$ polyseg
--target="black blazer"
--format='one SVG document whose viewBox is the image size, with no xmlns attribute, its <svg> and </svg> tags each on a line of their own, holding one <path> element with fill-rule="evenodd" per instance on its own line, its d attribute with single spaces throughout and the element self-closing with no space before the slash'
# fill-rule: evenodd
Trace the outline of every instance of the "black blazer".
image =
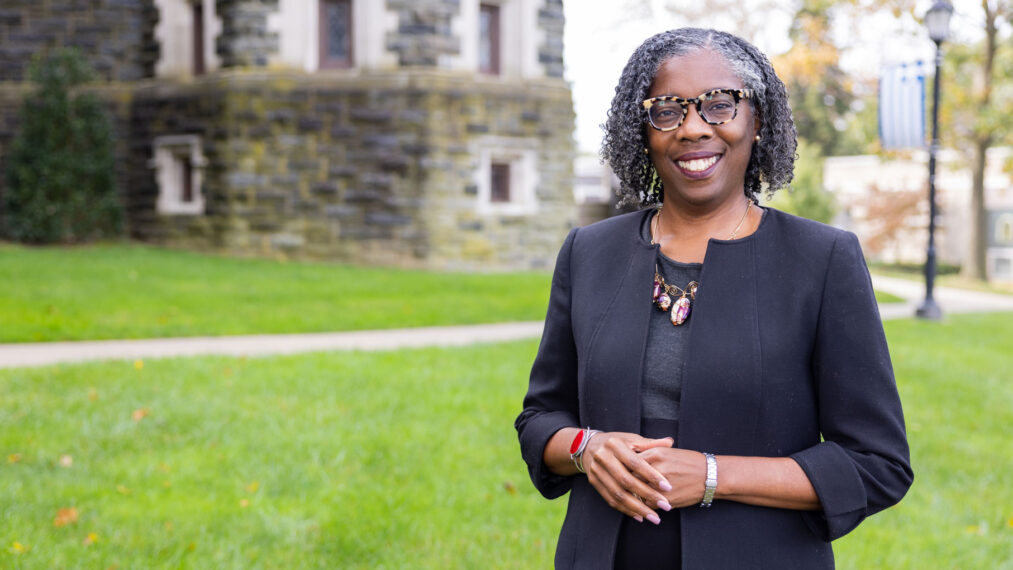
<svg viewBox="0 0 1013 570">
<path fill-rule="evenodd" d="M 683 377 L 678 447 L 711 453 L 794 458 L 808 475 L 822 504 L 822 512 L 805 512 L 752 506 L 729 501 L 715 501 L 711 509 L 681 508 L 682 568 L 833 568 L 833 552 L 828 542 L 854 529 L 864 518 L 899 501 L 913 482 L 903 417 L 883 329 L 859 243 L 853 234 L 767 208 L 759 228 L 752 235 L 734 241 L 710 240 L 693 309 L 693 324 Z M 605 431 L 640 432 L 640 388 L 650 313 L 654 267 L 659 248 L 641 238 L 640 228 L 648 211 L 617 216 L 570 232 L 558 254 L 542 340 L 532 370 L 524 407 L 515 424 L 532 482 L 549 499 L 571 492 L 555 556 L 556 568 L 611 568 L 622 515 L 608 506 L 583 475 L 563 477 L 550 473 L 541 460 L 546 443 L 560 427 L 586 426 Z"/>
</svg>

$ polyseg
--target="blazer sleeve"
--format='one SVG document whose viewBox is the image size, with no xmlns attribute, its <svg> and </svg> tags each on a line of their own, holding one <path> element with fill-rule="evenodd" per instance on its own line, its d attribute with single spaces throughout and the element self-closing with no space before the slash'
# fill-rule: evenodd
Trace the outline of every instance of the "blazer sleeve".
<svg viewBox="0 0 1013 570">
<path fill-rule="evenodd" d="M 807 474 L 822 504 L 822 511 L 803 513 L 807 524 L 813 532 L 828 542 L 848 533 L 867 517 L 896 503 L 905 495 L 913 480 L 902 409 L 894 378 L 889 353 L 870 278 L 858 240 L 853 233 L 842 233 L 833 246 L 825 279 L 813 360 L 813 369 L 818 395 L 818 411 L 822 442 L 791 456 Z"/>
<path fill-rule="evenodd" d="M 571 305 L 570 261 L 573 244 L 578 228 L 574 228 L 567 236 L 558 255 L 552 281 L 548 308 L 540 345 L 530 375 L 528 391 L 523 402 L 523 410 L 515 421 L 522 456 L 527 464 L 531 479 L 537 489 L 546 497 L 552 499 L 565 494 L 572 486 L 572 477 L 560 476 L 549 471 L 543 460 L 544 449 L 549 440 L 559 429 L 579 425 L 577 378 L 577 357 L 570 317 Z"/>
</svg>

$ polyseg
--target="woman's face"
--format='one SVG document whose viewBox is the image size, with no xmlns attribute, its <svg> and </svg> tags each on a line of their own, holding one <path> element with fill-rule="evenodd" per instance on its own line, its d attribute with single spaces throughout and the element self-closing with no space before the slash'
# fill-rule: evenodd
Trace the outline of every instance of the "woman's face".
<svg viewBox="0 0 1013 570">
<path fill-rule="evenodd" d="M 689 104 L 687 113 L 679 127 L 670 131 L 660 131 L 645 122 L 649 156 L 664 184 L 665 203 L 680 202 L 696 206 L 718 206 L 732 199 L 743 196 L 745 173 L 755 136 L 759 131 L 759 122 L 751 110 L 748 100 L 744 99 L 738 103 L 737 114 L 734 119 L 721 125 L 708 124 L 699 115 L 695 105 Z M 720 56 L 708 49 L 686 55 L 673 57 L 663 62 L 653 81 L 647 97 L 674 96 L 693 98 L 715 89 L 741 89 L 745 86 Z"/>
</svg>

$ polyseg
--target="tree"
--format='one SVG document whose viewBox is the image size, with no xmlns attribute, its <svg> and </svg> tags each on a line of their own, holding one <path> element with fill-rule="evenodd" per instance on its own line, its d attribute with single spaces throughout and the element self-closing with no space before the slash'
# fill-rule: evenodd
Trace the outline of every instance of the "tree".
<svg viewBox="0 0 1013 570">
<path fill-rule="evenodd" d="M 984 180 L 987 150 L 998 144 L 1009 144 L 1013 142 L 1009 125 L 1013 118 L 1013 49 L 1009 39 L 1000 37 L 1001 30 L 1009 28 L 1013 4 L 1008 0 L 982 0 L 984 38 L 978 45 L 970 46 L 956 44 L 949 48 L 946 59 L 944 83 L 961 87 L 956 89 L 943 89 L 942 119 L 946 127 L 943 131 L 950 144 L 962 150 L 971 166 L 972 187 L 971 200 L 971 241 L 968 254 L 961 271 L 966 277 L 982 280 L 987 278 L 986 258 L 987 228 Z"/>
<path fill-rule="evenodd" d="M 829 224 L 836 212 L 836 206 L 833 194 L 824 189 L 822 179 L 823 156 L 818 146 L 801 138 L 798 148 L 799 159 L 796 163 L 795 177 L 789 190 L 778 192 L 772 200 L 771 205 L 786 212 Z"/>
<path fill-rule="evenodd" d="M 29 78 L 37 86 L 26 97 L 21 114 L 22 125 L 13 142 L 6 168 L 6 183 L 2 199 L 5 234 L 16 240 L 35 243 L 70 242 L 120 234 L 122 230 L 122 209 L 118 201 L 115 183 L 113 142 L 110 124 L 97 98 L 76 88 L 92 80 L 93 74 L 83 57 L 75 50 L 59 50 L 47 59 L 36 57 L 29 69 Z"/>
</svg>

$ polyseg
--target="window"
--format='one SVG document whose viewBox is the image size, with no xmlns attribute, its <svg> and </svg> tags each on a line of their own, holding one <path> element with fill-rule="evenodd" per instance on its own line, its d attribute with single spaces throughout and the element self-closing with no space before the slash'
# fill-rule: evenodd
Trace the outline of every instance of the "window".
<svg viewBox="0 0 1013 570">
<path fill-rule="evenodd" d="M 320 0 L 320 24 L 319 31 L 320 59 L 320 68 L 346 68 L 352 66 L 352 0 Z"/>
<path fill-rule="evenodd" d="M 192 36 L 193 44 L 192 48 L 193 54 L 193 75 L 203 75 L 206 69 L 205 60 L 203 14 L 203 4 L 200 2 L 194 2 L 192 6 Z"/>
<path fill-rule="evenodd" d="M 536 213 L 538 209 L 536 190 L 539 181 L 538 164 L 538 152 L 539 144 L 537 140 L 507 137 L 483 137 L 475 142 L 475 147 L 472 151 L 477 160 L 474 178 L 477 189 L 476 209 L 479 214 L 490 215 L 522 216 Z"/>
<path fill-rule="evenodd" d="M 158 185 L 158 196 L 156 204 L 156 211 L 161 214 L 199 215 L 204 214 L 204 200 L 201 188 L 204 167 L 207 161 L 202 153 L 201 139 L 194 135 L 170 135 L 156 138 L 153 145 L 155 154 L 148 165 L 156 170 L 156 178 Z"/>
<path fill-rule="evenodd" d="M 495 162 L 490 165 L 490 172 L 491 176 L 490 183 L 490 202 L 503 203 L 510 202 L 511 193 L 510 190 L 510 174 L 511 166 L 509 163 Z"/>
<path fill-rule="evenodd" d="M 1003 214 L 997 217 L 995 227 L 995 241 L 1001 245 L 1008 245 L 1013 244 L 1013 214 Z"/>
<path fill-rule="evenodd" d="M 994 259 L 993 272 L 991 277 L 997 280 L 1006 281 L 1013 279 L 1013 261 L 1009 258 L 997 257 Z"/>
<path fill-rule="evenodd" d="M 500 6 L 493 4 L 482 3 L 480 7 L 479 22 L 479 69 L 481 73 L 500 75 L 500 31 Z"/>
</svg>

